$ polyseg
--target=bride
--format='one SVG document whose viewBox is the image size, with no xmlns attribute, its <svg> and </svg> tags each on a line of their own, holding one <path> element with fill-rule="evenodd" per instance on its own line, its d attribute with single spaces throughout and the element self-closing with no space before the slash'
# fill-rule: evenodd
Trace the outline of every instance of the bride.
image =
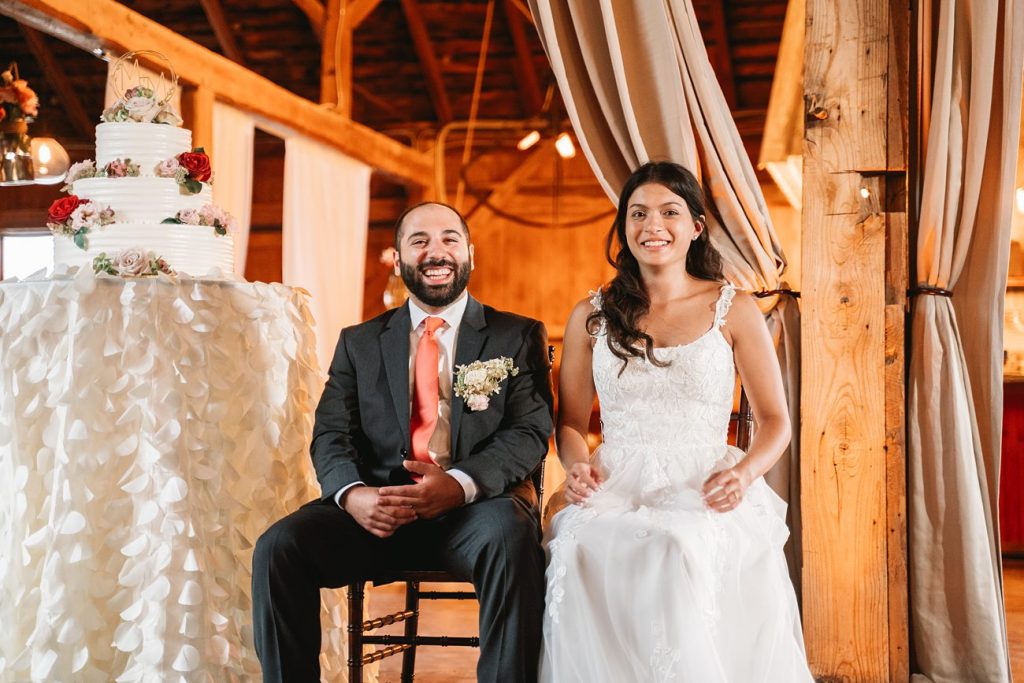
<svg viewBox="0 0 1024 683">
<path fill-rule="evenodd" d="M 549 557 L 540 680 L 555 683 L 813 681 L 806 662 L 797 607 L 782 551 L 788 532 L 784 522 L 785 506 L 761 477 L 777 461 L 790 439 L 789 419 L 773 343 L 754 299 L 723 283 L 721 260 L 705 232 L 703 193 L 693 173 L 674 163 L 643 164 L 625 183 L 609 238 L 609 254 L 618 273 L 602 292 L 576 305 L 566 326 L 560 380 L 557 448 L 567 476 L 563 497 L 571 504 L 554 515 L 545 541 Z M 726 444 L 737 368 L 759 427 L 747 454 Z M 590 456 L 586 436 L 595 393 L 602 409 L 602 445 Z"/>
</svg>

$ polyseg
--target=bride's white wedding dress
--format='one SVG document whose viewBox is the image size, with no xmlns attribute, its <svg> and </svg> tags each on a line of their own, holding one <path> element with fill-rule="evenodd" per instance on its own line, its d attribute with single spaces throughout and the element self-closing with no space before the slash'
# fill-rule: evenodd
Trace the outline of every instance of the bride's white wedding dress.
<svg viewBox="0 0 1024 683">
<path fill-rule="evenodd" d="M 602 331 L 593 348 L 593 374 L 601 408 L 603 443 L 593 456 L 606 481 L 583 505 L 569 505 L 554 515 L 545 539 L 549 558 L 540 681 L 555 683 L 651 683 L 658 682 L 731 683 L 812 681 L 806 661 L 797 606 L 782 550 L 789 533 L 784 521 L 785 505 L 759 477 L 736 509 L 726 513 L 711 512 L 702 502 L 701 487 L 711 473 L 737 463 L 744 453 L 726 443 L 735 379 L 732 349 L 720 331 L 735 290 L 725 285 L 717 303 L 714 324 L 703 336 L 688 344 L 655 350 L 658 358 L 672 362 L 664 368 L 634 358 L 620 375 L 622 361 L 612 354 Z"/>
</svg>

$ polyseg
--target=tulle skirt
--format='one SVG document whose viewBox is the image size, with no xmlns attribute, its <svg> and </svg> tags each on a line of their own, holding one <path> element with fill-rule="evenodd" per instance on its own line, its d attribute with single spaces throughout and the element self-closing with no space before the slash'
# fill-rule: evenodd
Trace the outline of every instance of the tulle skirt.
<svg viewBox="0 0 1024 683">
<path fill-rule="evenodd" d="M 728 445 L 712 452 L 680 454 L 678 446 L 670 460 L 653 453 L 631 453 L 605 445 L 595 457 L 609 474 L 601 489 L 583 505 L 569 505 L 552 517 L 544 541 L 549 556 L 540 681 L 554 683 L 642 683 L 666 681 L 702 683 L 796 682 L 813 681 L 807 666 L 798 611 L 782 548 L 789 534 L 784 521 L 786 504 L 759 478 L 735 510 L 721 514 L 705 508 L 699 489 L 709 472 L 731 465 L 744 454 Z"/>
</svg>

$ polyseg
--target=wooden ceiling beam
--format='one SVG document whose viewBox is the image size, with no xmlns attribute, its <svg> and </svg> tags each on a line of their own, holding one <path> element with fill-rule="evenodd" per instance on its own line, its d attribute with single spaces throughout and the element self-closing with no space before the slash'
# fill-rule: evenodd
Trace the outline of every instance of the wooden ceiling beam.
<svg viewBox="0 0 1024 683">
<path fill-rule="evenodd" d="M 444 84 L 439 64 L 417 0 L 401 0 L 402 8 L 408 24 L 410 33 L 413 39 L 415 49 L 427 81 L 428 92 L 439 121 L 442 125 L 451 121 L 453 117 L 451 105 Z"/>
<path fill-rule="evenodd" d="M 325 21 L 325 10 L 324 6 L 320 0 L 293 0 L 294 4 L 306 15 L 317 37 L 322 41 Z"/>
<path fill-rule="evenodd" d="M 524 109 L 526 117 L 535 116 L 540 112 L 543 105 L 543 99 L 524 25 L 525 21 L 519 11 L 514 6 L 512 0 L 503 0 L 503 8 L 513 43 L 515 55 L 515 69 L 518 87 L 523 100 Z"/>
<path fill-rule="evenodd" d="M 152 49 L 155 45 L 170 60 L 182 81 L 209 87 L 217 99 L 266 118 L 326 144 L 394 178 L 416 185 L 432 185 L 434 175 L 432 158 L 371 129 L 299 96 L 234 62 L 199 45 L 113 0 L 0 0 L 0 14 L 86 49 L 120 54 L 132 50 Z"/>
<path fill-rule="evenodd" d="M 72 85 L 66 73 L 54 56 L 41 33 L 30 27 L 23 25 L 19 25 L 31 51 L 41 68 L 47 83 L 53 87 L 62 103 L 63 108 L 78 132 L 87 140 L 92 139 L 96 119 L 90 118 L 86 112 L 77 91 Z"/>
<path fill-rule="evenodd" d="M 220 0 L 200 0 L 203 9 L 225 56 L 239 64 L 245 65 L 245 60 L 236 40 L 233 32 L 227 20 Z"/>
</svg>

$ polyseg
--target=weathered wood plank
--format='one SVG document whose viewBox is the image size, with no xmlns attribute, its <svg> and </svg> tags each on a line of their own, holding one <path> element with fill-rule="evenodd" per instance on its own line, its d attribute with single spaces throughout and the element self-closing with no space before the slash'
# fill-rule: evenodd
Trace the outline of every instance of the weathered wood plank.
<svg viewBox="0 0 1024 683">
<path fill-rule="evenodd" d="M 906 492 L 906 378 L 905 331 L 909 280 L 909 221 L 907 161 L 909 157 L 909 82 L 911 10 L 904 0 L 888 0 L 891 19 L 888 46 L 887 108 L 888 112 L 886 193 L 885 204 L 887 227 L 886 246 L 886 375 L 885 384 L 886 448 L 887 544 L 889 627 L 889 683 L 906 683 L 910 678 L 909 651 L 909 617 Z"/>
<path fill-rule="evenodd" d="M 0 0 L 0 13 L 32 27 L 88 50 L 108 50 L 113 53 L 158 47 L 169 58 L 183 81 L 211 88 L 217 99 L 290 127 L 300 133 L 322 142 L 395 178 L 414 184 L 431 184 L 433 177 L 432 161 L 429 157 L 349 119 L 290 92 L 276 84 L 152 21 L 113 0 Z"/>
</svg>

